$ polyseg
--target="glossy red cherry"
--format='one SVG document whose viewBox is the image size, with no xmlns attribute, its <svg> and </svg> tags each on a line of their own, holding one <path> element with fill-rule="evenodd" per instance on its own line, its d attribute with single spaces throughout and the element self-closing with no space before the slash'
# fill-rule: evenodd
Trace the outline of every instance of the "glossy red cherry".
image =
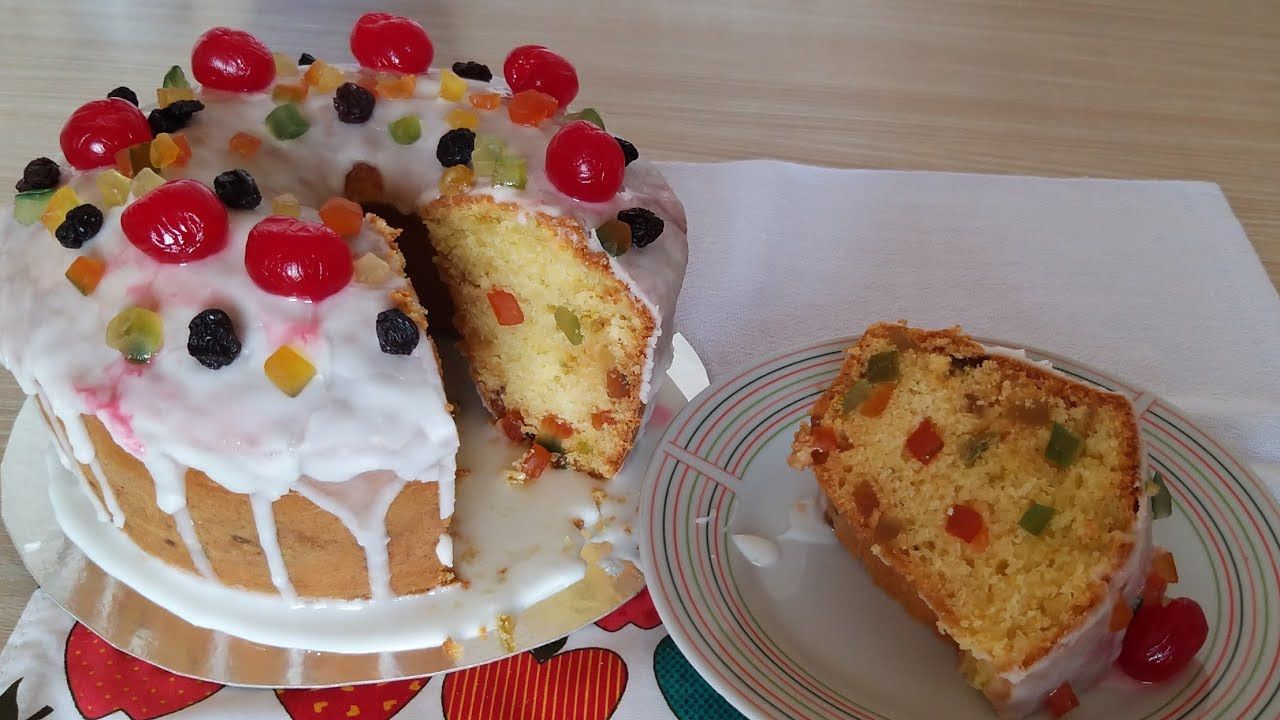
<svg viewBox="0 0 1280 720">
<path fill-rule="evenodd" d="M 590 122 L 579 120 L 565 125 L 557 132 L 548 145 L 545 160 L 547 177 L 559 191 L 575 199 L 591 202 L 603 202 L 613 197 L 622 186 L 625 167 L 625 160 L 621 147 L 611 135 Z"/>
<path fill-rule="evenodd" d="M 119 150 L 152 140 L 152 133 L 146 118 L 136 106 L 118 97 L 88 102 L 81 106 L 69 117 L 60 134 L 60 144 L 64 155 L 72 166 L 82 171 L 114 164 L 114 155 Z"/>
<path fill-rule="evenodd" d="M 361 66 L 372 69 L 411 74 L 418 74 L 426 72 L 433 58 L 434 48 L 427 34 L 420 24 L 409 18 L 382 12 L 373 12 L 362 15 L 357 21 L 350 36 L 350 45 L 352 53 Z"/>
<path fill-rule="evenodd" d="M 555 97 L 561 108 L 567 107 L 579 92 L 579 81 L 573 66 L 564 58 L 543 46 L 525 45 L 511 50 L 504 63 L 504 76 L 513 93 L 531 89 L 538 90 Z"/>
<path fill-rule="evenodd" d="M 1145 683 L 1161 682 L 1174 676 L 1190 662 L 1206 641 L 1208 628 L 1204 613 L 1198 603 L 1188 598 L 1178 598 L 1162 606 L 1144 603 L 1134 616 L 1127 629 L 1118 663 L 1121 669 L 1132 678 Z"/>
<path fill-rule="evenodd" d="M 208 187 L 195 180 L 181 179 L 168 182 L 127 206 L 121 215 L 121 227 L 128 240 L 137 248 L 158 262 L 169 264 L 180 264 L 200 260 L 221 251 L 228 243 L 228 214 L 225 206 Z"/>
<path fill-rule="evenodd" d="M 272 216 L 261 221 L 250 230 L 245 249 L 245 265 L 251 279 L 262 289 L 268 293 L 311 302 L 318 302 L 340 291 L 350 282 L 354 271 L 350 250 L 338 234 L 323 224 L 306 222 L 283 216 Z"/>
<path fill-rule="evenodd" d="M 270 86 L 275 77 L 275 63 L 269 48 L 250 33 L 226 27 L 216 27 L 206 32 L 198 38 L 193 48 L 191 61 L 192 71 L 197 81 L 205 87 L 228 91 L 251 92 L 263 90 Z"/>
</svg>

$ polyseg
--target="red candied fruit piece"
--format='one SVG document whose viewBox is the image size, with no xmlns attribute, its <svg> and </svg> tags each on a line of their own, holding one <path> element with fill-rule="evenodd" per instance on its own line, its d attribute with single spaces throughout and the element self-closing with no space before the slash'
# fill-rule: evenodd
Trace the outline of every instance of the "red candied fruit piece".
<svg viewBox="0 0 1280 720">
<path fill-rule="evenodd" d="M 1188 665 L 1206 641 L 1208 632 L 1207 622 L 1202 608 L 1195 601 L 1188 598 L 1178 598 L 1165 605 L 1144 603 L 1134 615 L 1126 632 L 1118 662 L 1121 669 L 1133 679 L 1146 683 L 1156 683 L 1170 679 Z"/>
<path fill-rule="evenodd" d="M 963 504 L 953 504 L 948 510 L 946 520 L 946 531 L 966 543 L 972 543 L 980 534 L 984 528 L 984 523 L 981 513 Z"/>
<path fill-rule="evenodd" d="M 552 458 L 549 450 L 535 442 L 520 460 L 519 468 L 530 480 L 539 477 L 549 464 Z"/>
<path fill-rule="evenodd" d="M 350 45 L 352 53 L 361 66 L 372 69 L 410 74 L 426 73 L 434 56 L 434 48 L 427 34 L 420 24 L 409 18 L 383 12 L 372 12 L 362 15 L 357 21 L 350 36 Z"/>
<path fill-rule="evenodd" d="M 561 192 L 570 197 L 587 202 L 603 202 L 612 198 L 622 186 L 625 168 L 625 159 L 621 147 L 613 136 L 590 122 L 578 120 L 561 127 L 548 144 L 545 157 L 546 173 L 553 185 Z"/>
<path fill-rule="evenodd" d="M 1168 585 L 1168 581 L 1153 571 L 1146 580 L 1143 588 L 1142 597 L 1142 601 L 1144 605 L 1157 606 L 1163 604 Z"/>
<path fill-rule="evenodd" d="M 944 447 L 944 441 L 937 431 L 930 418 L 926 417 L 906 440 L 906 448 L 914 458 L 923 464 L 928 465 L 931 461 Z"/>
<path fill-rule="evenodd" d="M 604 427 L 615 424 L 616 422 L 611 413 L 607 411 L 594 411 L 591 416 L 592 427 L 597 430 L 603 429 Z"/>
<path fill-rule="evenodd" d="M 575 431 L 572 425 L 562 419 L 558 415 L 550 414 L 543 418 L 540 424 L 540 430 L 545 434 L 561 439 L 571 438 Z"/>
<path fill-rule="evenodd" d="M 509 411 L 500 418 L 499 425 L 502 432 L 510 439 L 515 442 L 522 442 L 526 439 L 523 429 L 524 422 L 521 414 L 517 411 Z"/>
<path fill-rule="evenodd" d="M 561 108 L 568 106 L 578 93 L 579 83 L 576 71 L 566 59 L 543 46 L 535 45 L 524 45 L 511 50 L 504 63 L 504 77 L 514 94 L 526 90 L 538 90 L 555 98 Z"/>
<path fill-rule="evenodd" d="M 127 101 L 117 98 L 109 98 L 89 102 L 81 106 L 69 117 L 60 134 L 60 146 L 69 163 L 77 169 L 86 170 L 113 165 L 118 151 L 150 141 L 152 136 L 147 119 L 137 107 Z"/>
<path fill-rule="evenodd" d="M 608 372 L 606 378 L 606 384 L 607 396 L 611 399 L 623 399 L 629 397 L 630 393 L 630 384 L 626 377 L 621 371 L 616 368 L 611 368 Z"/>
<path fill-rule="evenodd" d="M 521 324 L 524 320 L 524 316 L 518 301 L 512 293 L 503 290 L 495 289 L 488 292 L 487 297 L 499 325 L 504 326 L 512 326 Z"/>
<path fill-rule="evenodd" d="M 198 38 L 192 50 L 191 67 L 196 80 L 205 87 L 220 90 L 240 92 L 252 92 L 264 90 L 272 84 L 276 75 L 276 68 L 273 56 L 267 46 L 250 33 L 240 30 L 224 27 L 214 27 Z"/>
<path fill-rule="evenodd" d="M 1046 707 L 1054 718 L 1061 718 L 1079 706 L 1079 701 L 1069 683 L 1064 683 L 1050 693 L 1046 700 Z"/>
<path fill-rule="evenodd" d="M 349 248 L 336 232 L 323 224 L 306 222 L 285 216 L 271 216 L 261 221 L 250 230 L 245 247 L 245 265 L 251 279 L 263 290 L 272 294 L 312 302 L 318 302 L 340 291 L 350 282 L 354 272 L 354 265 Z"/>
<path fill-rule="evenodd" d="M 215 254 L 226 247 L 228 239 L 228 215 L 226 207 L 208 187 L 195 180 L 179 179 L 164 184 L 140 198 L 126 208 L 121 215 L 121 227 L 128 240 L 137 248 L 159 263 L 178 264 L 197 261 Z"/>
</svg>

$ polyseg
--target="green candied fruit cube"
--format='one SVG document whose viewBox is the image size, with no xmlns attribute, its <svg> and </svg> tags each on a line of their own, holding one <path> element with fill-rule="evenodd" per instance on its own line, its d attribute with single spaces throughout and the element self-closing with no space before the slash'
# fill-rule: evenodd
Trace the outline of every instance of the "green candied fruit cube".
<svg viewBox="0 0 1280 720">
<path fill-rule="evenodd" d="M 308 131 L 310 126 L 296 103 L 286 103 L 277 107 L 266 116 L 266 124 L 273 137 L 282 140 L 290 140 L 300 137 Z"/>
<path fill-rule="evenodd" d="M 597 236 L 603 248 L 610 256 L 617 257 L 628 251 L 632 244 L 632 234 L 630 225 L 615 218 L 605 222 L 596 230 Z"/>
<path fill-rule="evenodd" d="M 870 382 L 864 379 L 860 379 L 852 385 L 843 397 L 842 407 L 844 413 L 849 413 L 853 411 L 865 401 L 871 395 L 873 388 Z"/>
<path fill-rule="evenodd" d="M 492 177 L 498 160 L 505 154 L 506 149 L 505 142 L 496 136 L 484 133 L 476 135 L 472 157 L 472 169 L 477 177 Z"/>
<path fill-rule="evenodd" d="M 24 225 L 31 225 L 40 219 L 56 189 L 51 189 L 19 193 L 15 196 L 14 207 L 14 215 L 18 222 Z"/>
<path fill-rule="evenodd" d="M 606 129 L 604 122 L 597 110 L 589 107 L 574 113 L 566 115 L 566 121 L 571 122 L 577 120 L 584 120 L 593 124 L 603 130 Z"/>
<path fill-rule="evenodd" d="M 392 140 L 401 145 L 410 145 L 416 142 L 421 138 L 422 130 L 420 117 L 414 115 L 406 115 L 390 123 L 388 127 Z"/>
<path fill-rule="evenodd" d="M 1078 458 L 1083 448 L 1083 440 L 1060 423 L 1054 422 L 1044 453 L 1045 458 L 1057 467 L 1065 469 L 1072 465 Z"/>
<path fill-rule="evenodd" d="M 527 165 L 524 158 L 509 156 L 504 156 L 496 162 L 492 176 L 492 183 L 495 187 L 500 186 L 511 187 L 517 189 L 525 189 L 527 182 Z"/>
<path fill-rule="evenodd" d="M 168 70 L 164 76 L 162 84 L 162 88 L 189 88 L 190 85 L 181 67 L 175 64 Z"/>
<path fill-rule="evenodd" d="M 871 383 L 879 383 L 897 380 L 899 376 L 899 353 L 896 349 L 875 354 L 868 359 L 864 378 Z"/>
<path fill-rule="evenodd" d="M 123 310 L 109 321 L 106 331 L 106 342 L 108 346 L 121 352 L 130 363 L 146 363 L 159 351 L 163 344 L 163 321 L 157 313 L 134 305 Z"/>
<path fill-rule="evenodd" d="M 1166 484 L 1166 480 L 1161 473 L 1155 472 L 1151 479 L 1151 481 L 1155 488 L 1155 492 L 1151 498 L 1151 511 L 1154 519 L 1162 519 L 1172 515 L 1173 505 L 1172 495 Z"/>
<path fill-rule="evenodd" d="M 1030 534 L 1038 536 L 1042 534 L 1056 512 L 1054 508 L 1033 502 L 1024 513 L 1019 521 L 1019 525 Z"/>
<path fill-rule="evenodd" d="M 572 310 L 564 306 L 556 306 L 554 313 L 555 319 L 557 326 L 566 337 L 572 345 L 580 345 L 583 341 L 583 337 L 579 318 Z"/>
</svg>

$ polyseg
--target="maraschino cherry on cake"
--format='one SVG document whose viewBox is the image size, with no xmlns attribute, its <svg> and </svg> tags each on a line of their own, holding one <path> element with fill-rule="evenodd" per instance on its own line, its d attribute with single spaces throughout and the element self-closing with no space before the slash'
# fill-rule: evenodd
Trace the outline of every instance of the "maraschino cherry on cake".
<svg viewBox="0 0 1280 720">
<path fill-rule="evenodd" d="M 163 76 L 153 108 L 143 111 L 136 92 L 122 87 L 73 111 L 59 137 L 64 159 L 37 158 L 27 165 L 11 212 L 0 223 L 0 359 L 38 404 L 66 463 L 107 520 L 153 557 L 226 585 L 293 598 L 379 599 L 421 593 L 454 582 L 451 523 L 459 439 L 424 308 L 405 273 L 401 232 L 360 205 L 381 202 L 421 216 L 476 388 L 506 435 L 530 446 L 512 476 L 531 481 L 552 463 L 609 478 L 625 460 L 671 354 L 671 320 L 687 257 L 683 208 L 659 173 L 628 143 L 607 133 L 597 111 L 568 111 L 579 87 L 576 71 L 564 58 L 539 45 L 515 48 L 504 63 L 505 86 L 481 62 L 463 61 L 437 71 L 427 31 L 408 18 L 373 12 L 358 19 L 349 39 L 358 67 L 275 53 L 246 31 L 215 27 L 195 41 L 188 75 L 177 65 Z"/>
</svg>

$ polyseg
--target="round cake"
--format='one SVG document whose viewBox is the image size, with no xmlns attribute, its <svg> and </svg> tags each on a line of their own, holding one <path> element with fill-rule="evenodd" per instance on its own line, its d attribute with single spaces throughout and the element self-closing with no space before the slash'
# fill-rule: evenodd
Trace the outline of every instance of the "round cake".
<svg viewBox="0 0 1280 720">
<path fill-rule="evenodd" d="M 357 67 L 275 53 L 247 32 L 217 27 L 196 40 L 188 70 L 174 65 L 157 85 L 155 106 L 143 111 L 135 91 L 123 87 L 74 111 L 60 134 L 63 159 L 38 158 L 27 165 L 11 212 L 0 221 L 0 359 L 43 412 L 62 456 L 107 521 L 155 558 L 227 585 L 294 598 L 380 599 L 425 592 L 455 581 L 451 536 L 459 439 L 428 324 L 456 332 L 477 390 L 505 434 L 529 447 L 510 478 L 529 482 L 553 464 L 607 479 L 621 468 L 670 359 L 672 318 L 687 259 L 684 210 L 657 170 L 630 143 L 609 134 L 596 110 L 568 111 L 579 85 L 572 65 L 546 48 L 524 45 L 508 55 L 498 81 L 486 65 L 466 60 L 432 70 L 433 48 L 421 25 L 403 17 L 371 12 L 358 20 L 350 36 Z M 415 286 L 443 285 L 442 300 L 421 303 Z"/>
</svg>

